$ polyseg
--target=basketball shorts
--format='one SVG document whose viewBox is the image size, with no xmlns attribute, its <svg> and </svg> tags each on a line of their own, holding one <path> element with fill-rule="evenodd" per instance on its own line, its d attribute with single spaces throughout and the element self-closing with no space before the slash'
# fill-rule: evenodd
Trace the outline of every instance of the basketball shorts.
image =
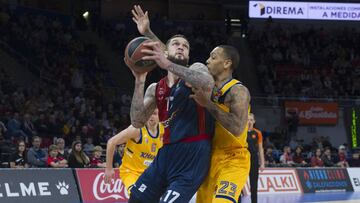
<svg viewBox="0 0 360 203">
<path fill-rule="evenodd" d="M 119 176 L 123 183 L 129 195 L 130 195 L 130 190 L 140 176 L 142 174 L 128 169 L 121 169 L 119 173 L 121 174 Z"/>
<path fill-rule="evenodd" d="M 131 190 L 131 195 L 137 199 L 144 203 L 156 203 L 160 202 L 179 203 L 189 202 L 200 186 L 207 175 L 210 164 L 210 158 L 211 148 L 209 140 L 196 141 L 198 142 L 166 144 L 160 149 L 154 161 L 144 172 L 135 183 Z"/>
<path fill-rule="evenodd" d="M 237 203 L 240 197 L 241 192 L 246 183 L 249 175 L 250 167 L 250 155 L 249 151 L 245 148 L 240 148 L 242 149 L 223 151 L 225 150 L 213 150 L 211 158 L 211 164 L 209 174 L 201 186 L 197 193 L 196 202 L 199 203 Z"/>
</svg>

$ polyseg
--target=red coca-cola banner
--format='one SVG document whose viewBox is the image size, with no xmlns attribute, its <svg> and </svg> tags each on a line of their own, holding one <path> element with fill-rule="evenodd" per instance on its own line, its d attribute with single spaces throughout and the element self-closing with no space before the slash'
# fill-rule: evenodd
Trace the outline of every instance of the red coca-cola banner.
<svg viewBox="0 0 360 203">
<path fill-rule="evenodd" d="M 119 171 L 117 168 L 115 171 L 115 177 L 114 181 L 110 184 L 105 184 L 103 177 L 104 173 L 104 169 L 76 169 L 76 173 L 80 191 L 82 199 L 84 203 L 107 202 L 115 203 L 113 202 L 122 203 L 127 203 L 129 196 L 124 185 L 119 177 Z"/>
</svg>

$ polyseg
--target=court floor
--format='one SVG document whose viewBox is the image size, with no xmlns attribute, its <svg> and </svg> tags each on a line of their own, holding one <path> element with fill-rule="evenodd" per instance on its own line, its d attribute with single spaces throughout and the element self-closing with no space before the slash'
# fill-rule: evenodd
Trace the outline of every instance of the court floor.
<svg viewBox="0 0 360 203">
<path fill-rule="evenodd" d="M 328 193 L 322 193 L 300 194 L 290 194 L 264 195 L 258 195 L 258 202 L 261 203 L 298 203 L 302 202 L 311 203 L 360 203 L 360 192 L 330 192 L 332 193 L 326 192 Z M 242 203 L 251 203 L 250 196 L 247 196 L 242 198 Z"/>
</svg>

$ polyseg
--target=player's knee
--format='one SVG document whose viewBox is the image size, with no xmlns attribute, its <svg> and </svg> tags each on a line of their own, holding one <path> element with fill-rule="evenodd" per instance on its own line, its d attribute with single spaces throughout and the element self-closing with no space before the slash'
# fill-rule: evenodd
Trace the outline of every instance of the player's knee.
<svg viewBox="0 0 360 203">
<path fill-rule="evenodd" d="M 130 195 L 130 197 L 128 203 L 146 203 L 144 202 L 143 202 L 135 197 L 133 196 L 135 195 Z"/>
</svg>

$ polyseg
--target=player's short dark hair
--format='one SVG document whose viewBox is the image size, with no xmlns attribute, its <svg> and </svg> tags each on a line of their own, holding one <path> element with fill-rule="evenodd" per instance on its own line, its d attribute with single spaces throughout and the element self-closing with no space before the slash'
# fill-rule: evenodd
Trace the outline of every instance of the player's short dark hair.
<svg viewBox="0 0 360 203">
<path fill-rule="evenodd" d="M 172 39 L 176 38 L 180 37 L 178 38 L 183 38 L 187 41 L 189 42 L 189 41 L 184 35 L 180 34 L 175 34 L 177 35 L 174 35 L 167 40 L 166 44 L 166 48 L 167 48 L 169 44 Z"/>
<path fill-rule="evenodd" d="M 228 45 L 221 45 L 217 47 L 224 49 L 223 50 L 224 56 L 232 61 L 232 64 L 231 69 L 234 70 L 238 67 L 239 63 L 239 59 L 240 57 L 238 51 L 235 47 Z"/>
</svg>

